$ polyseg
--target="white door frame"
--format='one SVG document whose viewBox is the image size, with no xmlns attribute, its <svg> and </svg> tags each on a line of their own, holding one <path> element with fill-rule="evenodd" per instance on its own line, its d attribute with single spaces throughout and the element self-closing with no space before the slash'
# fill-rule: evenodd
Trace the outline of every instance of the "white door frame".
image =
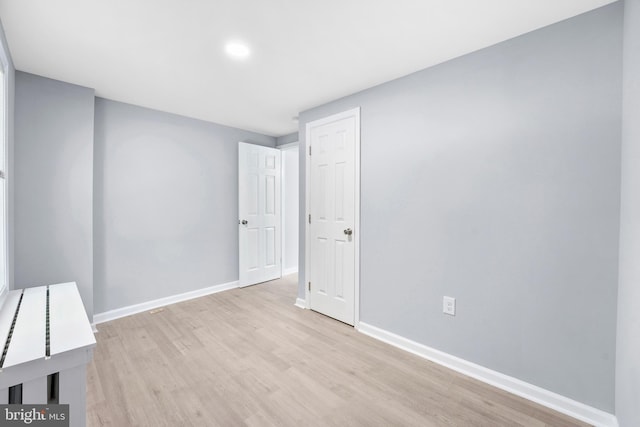
<svg viewBox="0 0 640 427">
<path fill-rule="evenodd" d="M 283 277 L 285 272 L 284 262 L 286 254 L 285 224 L 287 220 L 285 212 L 285 156 L 281 154 L 281 277 Z M 275 147 L 283 151 L 294 149 L 299 149 L 299 140 L 294 142 L 285 144 Z"/>
<path fill-rule="evenodd" d="M 360 138 L 360 106 L 352 109 L 313 121 L 306 123 L 305 138 L 305 214 L 304 218 L 305 224 L 305 276 L 304 280 L 305 288 L 305 300 L 306 308 L 310 309 L 309 275 L 310 255 L 310 225 L 308 220 L 310 213 L 310 155 L 311 127 L 318 126 L 351 117 L 355 117 L 355 208 L 354 237 L 355 251 L 354 280 L 355 287 L 354 300 L 354 328 L 358 330 L 360 315 L 360 199 L 360 147 L 361 143 Z"/>
</svg>

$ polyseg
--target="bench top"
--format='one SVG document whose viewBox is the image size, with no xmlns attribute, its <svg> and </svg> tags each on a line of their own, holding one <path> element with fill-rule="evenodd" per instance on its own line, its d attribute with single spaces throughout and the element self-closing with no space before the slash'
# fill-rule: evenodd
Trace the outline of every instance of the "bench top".
<svg viewBox="0 0 640 427">
<path fill-rule="evenodd" d="M 45 360 L 66 352 L 94 347 L 96 342 L 80 296 L 76 284 L 74 282 L 9 291 L 0 310 L 0 350 L 3 354 L 0 358 L 0 370 L 36 360 Z"/>
</svg>

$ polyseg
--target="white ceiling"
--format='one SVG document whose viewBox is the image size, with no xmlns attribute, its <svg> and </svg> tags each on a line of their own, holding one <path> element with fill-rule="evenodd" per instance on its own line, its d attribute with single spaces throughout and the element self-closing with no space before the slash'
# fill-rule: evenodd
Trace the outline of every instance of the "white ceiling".
<svg viewBox="0 0 640 427">
<path fill-rule="evenodd" d="M 612 2 L 606 0 L 216 0 L 0 0 L 0 13 L 16 69 L 97 89 L 97 96 L 278 136 L 297 131 L 297 125 L 292 119 L 298 112 L 516 36 Z M 237 38 L 249 44 L 254 54 L 247 60 L 235 62 L 224 54 L 224 42 Z"/>
</svg>

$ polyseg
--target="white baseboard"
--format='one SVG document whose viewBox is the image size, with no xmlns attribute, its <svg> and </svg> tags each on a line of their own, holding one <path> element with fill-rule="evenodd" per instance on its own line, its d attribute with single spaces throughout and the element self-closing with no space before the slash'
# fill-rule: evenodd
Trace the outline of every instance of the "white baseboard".
<svg viewBox="0 0 640 427">
<path fill-rule="evenodd" d="M 282 272 L 282 276 L 286 276 L 292 274 L 298 273 L 298 269 L 297 267 L 294 267 L 286 269 L 283 268 Z"/>
<path fill-rule="evenodd" d="M 492 370 L 408 339 L 360 321 L 357 328 L 360 332 L 391 345 L 409 352 L 476 379 L 580 420 L 599 427 L 619 427 L 615 415 L 606 412 L 512 377 Z"/>
<path fill-rule="evenodd" d="M 293 304 L 297 307 L 304 309 L 306 309 L 306 302 L 305 300 L 301 298 L 297 298 L 295 304 Z"/>
<path fill-rule="evenodd" d="M 196 290 L 154 300 L 124 307 L 100 313 L 94 315 L 94 325 L 124 317 L 150 310 L 156 308 L 200 297 L 239 287 L 237 281 L 227 283 Z"/>
<path fill-rule="evenodd" d="M 91 324 L 92 330 L 94 334 L 97 333 L 98 333 L 98 331 L 96 323 L 95 322 Z"/>
</svg>

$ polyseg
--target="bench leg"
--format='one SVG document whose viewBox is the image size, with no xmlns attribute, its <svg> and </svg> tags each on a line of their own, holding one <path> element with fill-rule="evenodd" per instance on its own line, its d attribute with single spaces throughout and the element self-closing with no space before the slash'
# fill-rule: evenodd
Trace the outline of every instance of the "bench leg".
<svg viewBox="0 0 640 427">
<path fill-rule="evenodd" d="M 70 420 L 70 427 L 86 427 L 86 365 L 81 365 L 70 369 L 59 372 L 59 403 L 64 404 L 69 404 Z"/>
</svg>

